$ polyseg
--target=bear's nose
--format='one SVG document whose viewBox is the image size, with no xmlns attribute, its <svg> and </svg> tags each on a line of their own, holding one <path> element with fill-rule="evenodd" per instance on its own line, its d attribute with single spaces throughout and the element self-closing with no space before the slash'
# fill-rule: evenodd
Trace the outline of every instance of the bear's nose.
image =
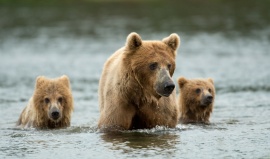
<svg viewBox="0 0 270 159">
<path fill-rule="evenodd" d="M 211 95 L 209 95 L 205 98 L 210 102 L 212 102 L 213 98 L 213 96 Z"/>
<path fill-rule="evenodd" d="M 60 113 L 58 112 L 60 111 L 53 111 L 51 114 L 54 119 L 58 118 Z"/>
<path fill-rule="evenodd" d="M 173 83 L 169 83 L 171 84 L 165 84 L 164 91 L 169 94 L 174 90 L 175 86 Z"/>
</svg>

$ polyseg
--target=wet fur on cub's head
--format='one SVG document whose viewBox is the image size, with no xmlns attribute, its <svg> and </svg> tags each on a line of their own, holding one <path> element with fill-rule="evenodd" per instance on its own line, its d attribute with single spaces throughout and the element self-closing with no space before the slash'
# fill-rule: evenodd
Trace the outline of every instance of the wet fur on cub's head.
<svg viewBox="0 0 270 159">
<path fill-rule="evenodd" d="M 207 78 L 203 79 L 204 78 L 192 79 L 187 79 L 183 77 L 182 77 L 178 79 L 178 83 L 180 90 L 179 100 L 180 110 L 180 122 L 185 123 L 200 122 L 204 123 L 208 123 L 209 121 L 210 115 L 213 109 L 214 102 L 215 96 L 215 89 L 213 80 L 211 78 Z"/>
<path fill-rule="evenodd" d="M 55 79 L 49 79 L 43 76 L 41 76 L 37 77 L 36 82 L 35 90 L 33 96 L 33 101 L 36 114 L 36 126 L 42 128 L 51 128 L 66 127 L 70 125 L 71 116 L 73 111 L 73 100 L 69 79 L 66 75 L 64 75 L 60 77 Z"/>
<path fill-rule="evenodd" d="M 178 35 L 174 33 L 160 41 L 143 41 L 139 34 L 133 32 L 128 35 L 124 49 L 124 57 L 123 59 L 125 68 L 129 74 L 133 73 L 132 75 L 139 84 L 139 86 L 147 93 L 145 94 L 150 94 L 157 99 L 163 96 L 169 96 L 173 88 L 164 89 L 164 85 L 173 85 L 173 82 L 171 78 L 174 72 L 175 68 L 175 58 L 177 53 L 176 51 L 180 44 L 180 39 Z"/>
</svg>

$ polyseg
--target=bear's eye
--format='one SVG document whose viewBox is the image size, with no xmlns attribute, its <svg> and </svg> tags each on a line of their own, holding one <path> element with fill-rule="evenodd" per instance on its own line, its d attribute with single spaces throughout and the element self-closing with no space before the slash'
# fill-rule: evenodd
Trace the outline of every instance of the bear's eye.
<svg viewBox="0 0 270 159">
<path fill-rule="evenodd" d="M 171 68 L 171 64 L 168 64 L 167 66 L 170 71 Z"/>
<path fill-rule="evenodd" d="M 63 99 L 62 97 L 59 97 L 58 100 L 59 103 L 62 103 Z"/>
<path fill-rule="evenodd" d="M 149 66 L 150 70 L 155 70 L 157 68 L 158 64 L 157 62 L 153 62 L 155 63 L 151 63 Z"/>
<path fill-rule="evenodd" d="M 44 100 L 46 104 L 50 103 L 50 99 L 49 98 L 45 98 Z"/>
<path fill-rule="evenodd" d="M 201 90 L 202 89 L 198 88 L 195 90 L 198 95 L 201 91 Z"/>
<path fill-rule="evenodd" d="M 208 90 L 210 94 L 212 92 L 213 91 L 209 88 Z"/>
</svg>

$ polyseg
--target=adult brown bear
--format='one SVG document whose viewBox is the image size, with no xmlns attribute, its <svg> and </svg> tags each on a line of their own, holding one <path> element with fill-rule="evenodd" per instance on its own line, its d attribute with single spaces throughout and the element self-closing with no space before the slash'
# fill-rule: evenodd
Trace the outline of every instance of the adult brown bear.
<svg viewBox="0 0 270 159">
<path fill-rule="evenodd" d="M 99 85 L 99 96 L 100 118 L 98 124 L 99 128 L 108 130 L 117 129 L 124 130 L 148 128 L 152 128 L 158 126 L 175 127 L 178 121 L 178 108 L 176 104 L 176 100 L 175 85 L 172 79 L 175 67 L 176 50 L 180 44 L 180 40 L 178 35 L 174 33 L 160 41 L 142 41 L 141 37 L 136 33 L 130 33 L 127 38 L 126 45 L 114 53 L 107 61 L 104 66 Z"/>
</svg>

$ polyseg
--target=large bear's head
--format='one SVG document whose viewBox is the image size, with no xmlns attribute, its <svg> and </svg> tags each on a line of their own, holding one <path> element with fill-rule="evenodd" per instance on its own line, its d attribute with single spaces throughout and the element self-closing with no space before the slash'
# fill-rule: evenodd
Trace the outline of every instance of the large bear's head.
<svg viewBox="0 0 270 159">
<path fill-rule="evenodd" d="M 33 99 L 36 111 L 36 114 L 38 114 L 40 123 L 41 122 L 50 122 L 54 123 L 63 122 L 64 119 L 66 123 L 70 121 L 70 118 L 73 111 L 73 99 L 70 86 L 69 78 L 65 75 L 64 75 L 60 77 L 55 79 L 49 79 L 43 76 L 41 76 L 37 77 L 36 82 L 35 90 L 34 92 Z"/>
<path fill-rule="evenodd" d="M 187 79 L 183 77 L 182 77 L 178 79 L 178 83 L 180 88 L 180 99 L 183 105 L 190 107 L 188 108 L 192 110 L 203 109 L 208 109 L 212 107 L 214 102 L 215 96 L 215 89 L 213 80 L 211 78 L 207 78 L 203 79 L 204 78 L 192 79 Z"/>
<path fill-rule="evenodd" d="M 124 48 L 125 57 L 124 58 L 125 66 L 129 66 L 132 71 L 134 75 L 135 80 L 139 83 L 140 87 L 141 87 L 150 94 L 157 98 L 159 98 L 163 96 L 168 97 L 174 91 L 175 85 L 172 79 L 173 74 L 176 66 L 175 65 L 176 51 L 180 44 L 180 40 L 179 36 L 175 33 L 170 35 L 169 37 L 165 38 L 161 41 L 143 41 L 140 36 L 136 33 L 132 33 L 128 35 L 125 47 Z"/>
</svg>

